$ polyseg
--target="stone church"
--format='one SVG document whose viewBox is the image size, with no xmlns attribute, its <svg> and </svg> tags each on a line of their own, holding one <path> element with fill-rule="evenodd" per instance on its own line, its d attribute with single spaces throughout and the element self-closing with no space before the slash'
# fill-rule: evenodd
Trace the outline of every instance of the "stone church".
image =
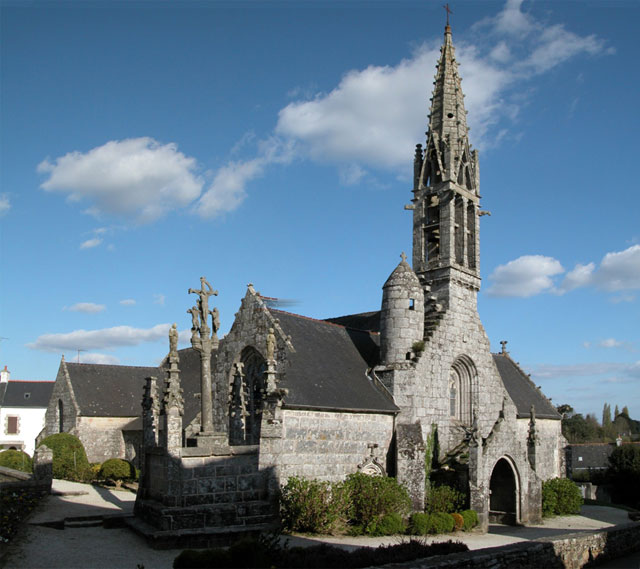
<svg viewBox="0 0 640 569">
<path fill-rule="evenodd" d="M 435 474 L 463 487 L 485 530 L 490 519 L 512 523 L 529 523 L 541 518 L 541 481 L 564 474 L 561 416 L 505 350 L 494 355 L 477 311 L 477 295 L 480 288 L 480 205 L 478 153 L 469 145 L 466 113 L 450 28 L 447 24 L 435 81 L 425 146 L 416 145 L 412 194 L 413 230 L 411 266 L 405 255 L 382 287 L 381 310 L 320 321 L 277 310 L 272 299 L 263 296 L 249 285 L 228 335 L 218 340 L 219 313 L 208 304 L 217 293 L 203 276 L 200 289 L 188 289 L 197 303 L 188 310 L 192 319 L 192 348 L 178 351 L 175 324 L 170 334 L 170 352 L 156 374 L 146 380 L 143 402 L 143 473 L 136 506 L 138 528 L 161 543 L 180 535 L 200 544 L 213 543 L 215 535 L 258 530 L 273 520 L 277 488 L 293 475 L 335 481 L 358 470 L 375 475 L 393 475 L 409 489 L 415 510 L 423 509 L 425 497 L 425 458 Z M 185 413 L 197 401 L 197 410 Z M 198 393 L 184 387 L 197 385 Z"/>
</svg>

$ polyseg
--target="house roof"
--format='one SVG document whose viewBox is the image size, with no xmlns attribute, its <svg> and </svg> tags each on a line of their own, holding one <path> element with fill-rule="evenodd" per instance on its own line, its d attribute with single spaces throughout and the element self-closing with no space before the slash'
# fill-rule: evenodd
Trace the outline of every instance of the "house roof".
<svg viewBox="0 0 640 569">
<path fill-rule="evenodd" d="M 145 378 L 151 376 L 162 378 L 162 370 L 156 367 L 121 366 L 115 365 L 89 364 L 66 362 L 66 364 L 76 401 L 80 409 L 80 414 L 84 416 L 123 417 L 135 417 L 141 414 L 141 404 Z"/>
<path fill-rule="evenodd" d="M 54 381 L 10 381 L 5 384 L 4 396 L 0 398 L 0 406 L 6 407 L 45 408 L 47 407 L 54 385 Z"/>
<path fill-rule="evenodd" d="M 535 385 L 516 363 L 506 354 L 493 354 L 493 358 L 503 383 L 510 397 L 516 406 L 518 417 L 530 417 L 530 409 L 533 404 L 536 417 L 541 418 L 556 419 L 560 420 L 561 416 L 550 402 Z"/>
<path fill-rule="evenodd" d="M 368 378 L 367 371 L 377 363 L 379 355 L 378 335 L 324 321 L 316 320 L 280 311 L 272 310 L 285 334 L 289 335 L 295 351 L 289 354 L 289 366 L 280 386 L 289 390 L 285 400 L 285 406 L 392 413 L 399 410 L 389 397 Z"/>
<path fill-rule="evenodd" d="M 616 445 L 612 443 L 592 443 L 590 444 L 575 444 L 569 445 L 570 452 L 571 468 L 575 470 L 579 469 L 600 468 L 607 468 L 609 464 L 608 460 Z"/>
</svg>

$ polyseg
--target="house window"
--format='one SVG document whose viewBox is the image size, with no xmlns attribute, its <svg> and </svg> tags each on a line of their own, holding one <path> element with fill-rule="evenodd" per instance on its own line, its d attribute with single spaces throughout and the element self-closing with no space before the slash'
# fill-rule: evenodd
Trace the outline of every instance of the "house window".
<svg viewBox="0 0 640 569">
<path fill-rule="evenodd" d="M 17 435 L 19 432 L 19 416 L 7 416 L 7 420 L 5 430 L 5 434 L 10 435 Z"/>
</svg>

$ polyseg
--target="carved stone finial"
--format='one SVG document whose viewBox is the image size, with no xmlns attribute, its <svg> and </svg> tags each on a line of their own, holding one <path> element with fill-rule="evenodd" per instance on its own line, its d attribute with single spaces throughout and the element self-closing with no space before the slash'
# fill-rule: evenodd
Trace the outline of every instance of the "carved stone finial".
<svg viewBox="0 0 640 569">
<path fill-rule="evenodd" d="M 506 351 L 506 346 L 508 342 L 504 340 L 500 342 L 500 343 L 502 347 L 502 353 L 503 355 L 507 355 L 508 353 L 507 349 Z"/>
<path fill-rule="evenodd" d="M 407 257 L 405 253 L 403 251 L 400 256 L 401 256 L 401 258 L 402 262 L 406 262 Z"/>
</svg>

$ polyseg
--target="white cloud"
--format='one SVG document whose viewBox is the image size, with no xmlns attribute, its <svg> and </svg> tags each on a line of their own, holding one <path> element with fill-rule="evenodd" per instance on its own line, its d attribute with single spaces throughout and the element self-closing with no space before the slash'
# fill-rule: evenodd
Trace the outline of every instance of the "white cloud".
<svg viewBox="0 0 640 569">
<path fill-rule="evenodd" d="M 594 281 L 597 287 L 609 291 L 632 290 L 640 289 L 640 245 L 634 245 L 623 251 L 607 253 L 603 259 L 597 272 L 594 276 Z"/>
<path fill-rule="evenodd" d="M 0 194 L 0 216 L 1 216 L 10 210 L 11 206 L 9 196 L 7 193 L 4 193 Z"/>
<path fill-rule="evenodd" d="M 532 374 L 537 378 L 567 378 L 571 377 L 607 375 L 613 373 L 636 377 L 640 377 L 640 362 L 630 363 L 608 362 L 593 362 L 584 364 L 562 365 L 541 364 L 535 365 Z"/>
<path fill-rule="evenodd" d="M 136 301 L 133 299 L 124 299 L 118 302 L 122 305 L 125 306 L 132 306 L 136 304 Z"/>
<path fill-rule="evenodd" d="M 550 278 L 565 271 L 557 259 L 540 255 L 527 255 L 514 260 L 504 265 L 498 266 L 488 278 L 492 283 L 487 290 L 487 295 L 499 297 L 528 297 L 545 292 L 550 292 L 554 290 L 554 283 Z"/>
<path fill-rule="evenodd" d="M 595 263 L 590 263 L 586 265 L 577 264 L 574 269 L 567 274 L 559 288 L 559 292 L 562 293 L 573 290 L 580 287 L 586 286 L 592 280 L 595 267 Z"/>
<path fill-rule="evenodd" d="M 158 304 L 159 305 L 164 306 L 166 298 L 165 295 L 157 293 L 153 295 L 153 299 L 154 304 Z"/>
<path fill-rule="evenodd" d="M 605 348 L 614 348 L 621 347 L 625 344 L 624 343 L 613 338 L 609 338 L 599 342 L 598 346 Z"/>
<path fill-rule="evenodd" d="M 486 292 L 491 296 L 504 296 L 527 297 L 546 292 L 561 294 L 580 288 L 590 286 L 609 292 L 632 290 L 640 290 L 640 245 L 634 245 L 623 251 L 606 253 L 598 267 L 592 262 L 585 264 L 578 264 L 566 274 L 560 285 L 556 287 L 551 277 L 564 273 L 564 269 L 557 259 L 540 255 L 524 256 L 497 267 L 489 277 L 492 283 Z M 635 300 L 634 295 L 621 295 L 610 299 L 614 302 L 631 302 Z"/>
<path fill-rule="evenodd" d="M 293 156 L 293 141 L 283 141 L 280 137 L 272 136 L 267 139 L 257 142 L 258 154 L 255 158 L 243 161 L 230 161 L 218 170 L 211 185 L 195 206 L 196 213 L 204 218 L 210 218 L 225 212 L 235 210 L 246 197 L 246 187 L 247 183 L 264 175 L 265 170 L 269 165 L 286 163 L 290 162 Z M 243 144 L 252 140 L 250 136 Z"/>
<path fill-rule="evenodd" d="M 81 243 L 80 248 L 81 249 L 87 249 L 94 248 L 100 245 L 103 241 L 103 239 L 96 237 L 97 238 L 92 238 Z"/>
<path fill-rule="evenodd" d="M 74 358 L 73 362 L 79 360 L 80 363 L 87 363 L 107 365 L 120 365 L 120 360 L 116 357 L 112 355 L 96 353 L 82 353 L 81 351 L 78 358 Z"/>
<path fill-rule="evenodd" d="M 39 164 L 38 171 L 49 176 L 41 185 L 44 190 L 66 193 L 71 201 L 88 200 L 91 204 L 89 211 L 97 215 L 112 214 L 135 218 L 140 222 L 154 221 L 170 210 L 186 206 L 199 197 L 204 182 L 196 174 L 196 160 L 179 152 L 175 144 L 162 144 L 148 137 L 108 142 L 85 153 L 71 152 L 52 161 L 48 159 Z"/>
<path fill-rule="evenodd" d="M 76 312 L 91 313 L 98 313 L 107 309 L 105 305 L 87 302 L 80 302 L 82 303 L 77 303 L 67 308 L 65 306 L 65 310 Z"/>
<path fill-rule="evenodd" d="M 56 352 L 65 351 L 105 349 L 126 346 L 135 346 L 142 343 L 151 342 L 167 338 L 170 324 L 160 324 L 148 329 L 140 329 L 127 326 L 120 326 L 96 330 L 78 330 L 68 333 L 46 334 L 38 337 L 35 342 L 28 344 L 29 348 L 45 351 Z"/>
</svg>

